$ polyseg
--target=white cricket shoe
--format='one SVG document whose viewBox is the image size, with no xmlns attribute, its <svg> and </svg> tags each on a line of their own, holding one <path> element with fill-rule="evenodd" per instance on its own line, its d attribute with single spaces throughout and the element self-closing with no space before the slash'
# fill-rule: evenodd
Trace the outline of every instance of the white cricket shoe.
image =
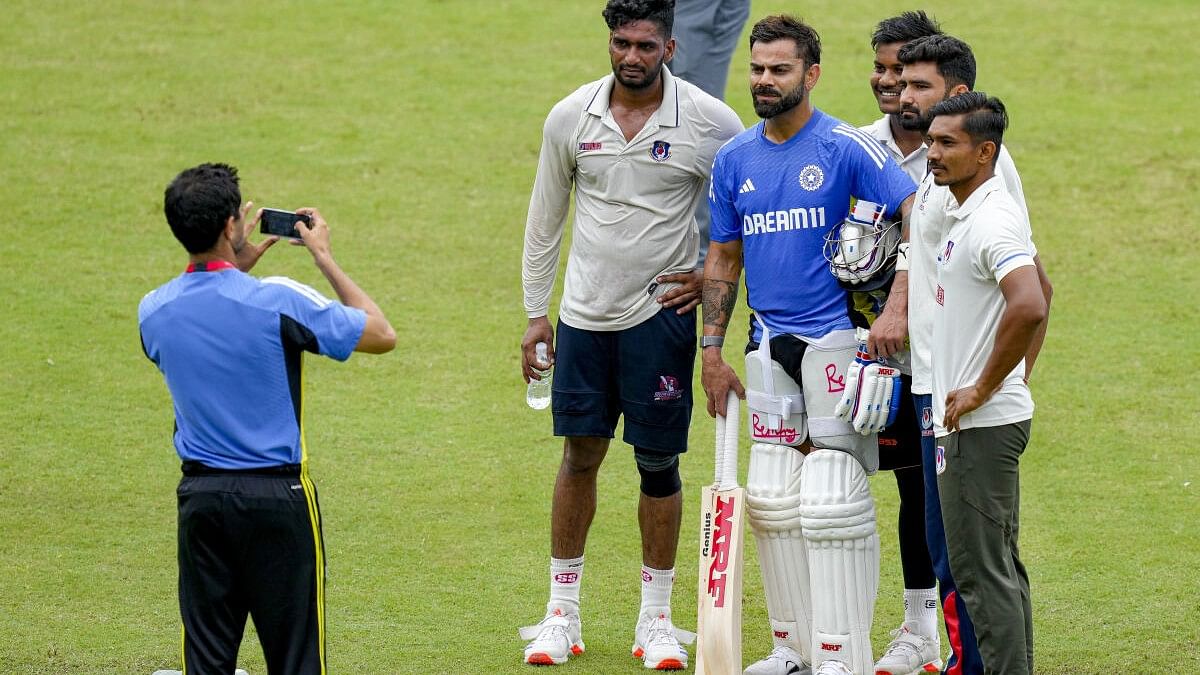
<svg viewBox="0 0 1200 675">
<path fill-rule="evenodd" d="M 662 611 L 656 614 L 643 614 L 640 618 L 635 630 L 635 641 L 632 648 L 632 655 L 636 658 L 642 659 L 645 668 L 659 670 L 686 670 L 688 657 L 687 652 L 681 644 L 691 644 L 695 639 L 695 634 L 675 627 L 672 623 L 669 612 Z"/>
<path fill-rule="evenodd" d="M 936 637 L 932 638 L 910 631 L 905 625 L 891 632 L 893 639 L 875 666 L 875 675 L 911 675 L 927 673 L 940 673 L 943 665 L 940 655 L 940 642 Z"/>
<path fill-rule="evenodd" d="M 520 628 L 520 638 L 527 640 L 531 640 L 524 650 L 524 662 L 533 665 L 558 665 L 566 662 L 571 655 L 581 655 L 584 651 L 584 644 L 581 637 L 581 622 L 578 614 L 565 614 L 561 608 L 555 608 L 537 625 Z"/>
<path fill-rule="evenodd" d="M 840 661 L 827 660 L 821 664 L 813 671 L 814 675 L 854 675 L 850 668 Z"/>
<path fill-rule="evenodd" d="M 787 646 L 781 645 L 775 647 L 767 657 L 751 665 L 744 670 L 744 675 L 811 675 L 811 668 L 803 660 L 798 652 Z"/>
</svg>

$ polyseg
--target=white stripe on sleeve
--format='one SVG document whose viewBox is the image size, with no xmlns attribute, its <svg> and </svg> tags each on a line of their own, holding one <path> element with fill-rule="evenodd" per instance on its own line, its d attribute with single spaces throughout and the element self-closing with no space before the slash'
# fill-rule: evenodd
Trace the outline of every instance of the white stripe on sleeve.
<svg viewBox="0 0 1200 675">
<path fill-rule="evenodd" d="M 286 277 L 278 276 L 264 277 L 261 281 L 265 283 L 280 285 L 290 288 L 309 300 L 319 308 L 324 308 L 333 302 L 314 289 L 306 285 Z"/>
<path fill-rule="evenodd" d="M 843 125 L 834 128 L 832 132 L 850 138 L 860 145 L 868 154 L 879 169 L 882 169 L 886 158 L 883 148 L 872 138 L 857 129 Z"/>
</svg>

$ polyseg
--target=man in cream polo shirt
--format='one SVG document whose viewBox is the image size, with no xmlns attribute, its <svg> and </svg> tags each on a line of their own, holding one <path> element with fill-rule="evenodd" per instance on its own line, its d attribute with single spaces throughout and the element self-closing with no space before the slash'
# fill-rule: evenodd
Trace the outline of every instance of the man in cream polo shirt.
<svg viewBox="0 0 1200 675">
<path fill-rule="evenodd" d="M 632 652 L 649 669 L 681 669 L 688 664 L 671 619 L 670 600 L 682 508 L 678 455 L 686 451 L 691 412 L 700 273 L 696 268 L 699 240 L 694 210 L 705 192 L 716 150 L 744 128 L 730 107 L 670 73 L 665 64 L 674 53 L 672 0 L 609 0 L 605 9 L 612 74 L 585 85 L 555 105 L 548 116 L 525 231 L 522 277 L 528 326 L 522 341 L 525 380 L 534 377 L 535 344 L 546 342 L 555 366 L 552 394 L 554 434 L 566 438 L 551 510 L 550 596 L 542 622 L 522 630 L 525 663 L 553 666 L 583 653 L 579 604 L 586 536 L 596 508 L 596 478 L 620 417 L 624 417 L 623 440 L 632 446 L 641 481 L 638 514 L 642 540 L 641 597 Z M 547 315 L 573 188 L 575 215 L 556 332 Z"/>
<path fill-rule="evenodd" d="M 900 408 L 892 425 L 879 432 L 879 469 L 892 471 L 899 496 L 897 536 L 902 571 L 904 619 L 875 666 L 876 674 L 896 675 L 931 669 L 942 670 L 941 650 L 938 628 L 937 578 L 926 535 L 926 487 L 922 469 L 921 431 L 912 396 L 912 375 L 907 348 L 887 361 L 902 372 Z M 904 125 L 900 104 L 902 66 L 897 56 L 900 49 L 913 40 L 942 33 L 937 22 L 921 10 L 907 12 L 879 21 L 870 39 L 875 58 L 869 82 L 882 117 L 874 123 L 860 128 L 877 141 L 917 185 L 926 175 L 926 151 L 924 130 Z M 870 327 L 885 307 L 894 277 L 893 268 L 903 271 L 903 264 L 884 268 L 860 286 L 875 287 L 868 291 L 853 289 L 849 294 L 851 320 L 859 327 Z"/>
<path fill-rule="evenodd" d="M 1032 613 L 1027 572 L 1019 556 L 1019 460 L 1028 442 L 1034 406 L 1026 381 L 1026 359 L 1048 315 L 1048 306 L 1030 244 L 1029 222 L 993 171 L 1008 119 L 1003 103 L 980 92 L 968 92 L 941 102 L 930 111 L 928 166 L 935 182 L 950 189 L 945 229 L 937 248 L 935 306 L 933 317 L 933 419 L 937 441 L 935 464 L 950 561 L 959 589 L 973 618 L 985 674 L 1031 675 L 1033 671 Z"/>
<path fill-rule="evenodd" d="M 984 671 L 971 614 L 958 591 L 949 562 L 936 477 L 932 398 L 933 318 L 935 307 L 937 245 L 946 230 L 946 212 L 953 197 L 945 186 L 936 184 L 932 175 L 927 175 L 918 188 L 909 224 L 907 323 L 911 349 L 912 387 L 914 403 L 920 423 L 926 511 L 926 535 L 936 576 L 951 650 L 945 670 L 970 675 L 981 675 Z M 910 41 L 897 51 L 896 58 L 901 64 L 900 124 L 924 135 L 930 126 L 930 110 L 939 102 L 972 90 L 976 77 L 976 63 L 969 45 L 949 35 L 937 35 Z M 993 171 L 1028 222 L 1021 180 L 1008 150 L 1001 144 Z M 1028 244 L 1048 303 L 1053 290 L 1032 241 Z M 1047 327 L 1043 322 L 1026 358 L 1026 378 L 1030 374 Z"/>
</svg>

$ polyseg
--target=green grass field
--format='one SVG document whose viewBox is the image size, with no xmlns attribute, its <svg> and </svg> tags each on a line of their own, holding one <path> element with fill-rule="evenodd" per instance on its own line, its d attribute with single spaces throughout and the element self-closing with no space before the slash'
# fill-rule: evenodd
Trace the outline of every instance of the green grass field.
<svg viewBox="0 0 1200 675">
<path fill-rule="evenodd" d="M 167 389 L 139 348 L 135 307 L 143 294 L 178 273 L 186 260 L 161 217 L 162 188 L 179 170 L 204 161 L 229 161 L 241 169 L 244 196 L 266 207 L 319 206 L 332 224 L 337 258 L 387 312 L 400 336 L 395 354 L 338 364 L 310 359 L 308 411 L 311 470 L 321 492 L 328 558 L 329 667 L 332 673 L 525 673 L 515 628 L 540 618 L 546 592 L 550 490 L 560 451 L 547 414 L 526 409 L 517 348 L 524 327 L 519 278 L 521 239 L 544 115 L 558 98 L 608 71 L 600 0 L 441 0 L 398 2 L 9 2 L 0 31 L 0 298 L 0 533 L 0 672 L 141 674 L 178 665 L 174 488 L 178 477 Z M 1194 438 L 1200 421 L 1198 275 L 1193 204 L 1200 185 L 1200 132 L 1194 121 L 1197 5 L 1191 0 L 937 2 L 926 3 L 946 29 L 973 44 L 981 66 L 978 88 L 1004 98 L 1013 119 L 1007 142 L 1021 170 L 1039 248 L 1056 288 L 1049 336 L 1033 382 L 1039 408 L 1024 465 L 1022 551 L 1032 573 L 1039 673 L 1182 673 L 1200 669 L 1200 463 Z M 583 593 L 587 654 L 562 668 L 565 672 L 634 673 L 642 669 L 628 654 L 638 594 L 637 480 L 630 452 L 617 444 L 603 473 Z M 756 1 L 752 20 L 774 11 L 801 12 L 822 34 L 826 52 L 816 105 L 848 121 L 865 124 L 878 116 L 867 86 L 874 22 L 913 5 L 846 0 L 800 3 Z M 694 625 L 697 497 L 712 471 L 712 420 L 698 411 L 684 467 L 686 506 L 674 606 L 680 625 Z M 902 613 L 892 477 L 873 479 L 881 520 L 883 569 L 874 636 L 879 650 Z M 768 650 L 765 611 L 750 543 L 745 616 L 747 659 Z M 326 287 L 305 252 L 277 246 L 257 268 Z M 729 103 L 751 124 L 744 44 L 736 56 Z M 266 672 L 251 631 L 240 661 L 254 675 Z"/>
</svg>

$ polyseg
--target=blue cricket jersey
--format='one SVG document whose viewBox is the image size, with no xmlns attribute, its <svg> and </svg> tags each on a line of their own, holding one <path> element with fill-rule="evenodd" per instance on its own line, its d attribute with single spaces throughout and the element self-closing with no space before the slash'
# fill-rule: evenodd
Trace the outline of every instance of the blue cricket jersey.
<svg viewBox="0 0 1200 675">
<path fill-rule="evenodd" d="M 890 218 L 902 201 L 915 192 L 916 185 L 872 137 L 860 130 L 814 108 L 812 119 L 793 137 L 780 145 L 766 139 L 762 122 L 729 141 L 716 155 L 710 186 L 711 240 L 718 243 L 741 239 L 749 305 L 774 333 L 787 333 L 816 339 L 835 329 L 850 329 L 845 292 L 837 283 L 822 254 L 824 238 L 831 228 L 838 228 L 849 212 L 852 197 L 884 205 Z M 752 326 L 752 340 L 760 340 L 761 330 L 756 321 Z"/>
<path fill-rule="evenodd" d="M 235 269 L 187 272 L 146 295 L 139 305 L 139 327 L 144 351 L 162 372 L 173 400 L 175 419 L 174 445 L 181 459 L 220 469 L 252 469 L 304 463 L 303 445 L 301 383 L 302 352 L 308 351 L 344 361 L 351 355 L 365 328 L 366 312 L 327 299 L 312 288 L 283 277 L 254 278 Z"/>
</svg>

